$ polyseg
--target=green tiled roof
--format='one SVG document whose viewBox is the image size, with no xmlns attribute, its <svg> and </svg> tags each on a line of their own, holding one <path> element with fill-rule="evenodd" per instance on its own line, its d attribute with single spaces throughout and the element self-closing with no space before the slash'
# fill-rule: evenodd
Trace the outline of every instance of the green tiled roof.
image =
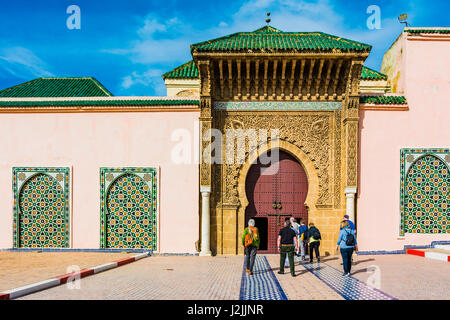
<svg viewBox="0 0 450 320">
<path fill-rule="evenodd" d="M 398 104 L 403 105 L 407 104 L 407 102 L 406 97 L 402 96 L 361 96 L 360 99 L 360 103 L 371 104 Z"/>
<path fill-rule="evenodd" d="M 416 34 L 423 33 L 431 33 L 446 34 L 450 34 L 450 28 L 441 28 L 443 29 L 437 28 L 407 28 L 409 29 L 405 29 L 405 32 Z"/>
<path fill-rule="evenodd" d="M 173 70 L 166 73 L 162 76 L 165 79 L 196 79 L 199 77 L 198 70 L 194 61 L 192 60 L 178 67 Z"/>
<path fill-rule="evenodd" d="M 112 106 L 110 107 L 119 106 L 171 106 L 190 105 L 199 106 L 199 100 L 181 100 L 159 99 L 137 100 L 125 100 L 127 99 L 119 100 L 107 100 L 109 99 L 101 100 L 77 100 L 39 101 L 6 101 L 0 99 L 0 107 L 38 107 L 43 106 L 50 107 L 91 106 Z"/>
<path fill-rule="evenodd" d="M 387 75 L 383 74 L 372 69 L 367 67 L 363 66 L 361 72 L 361 80 L 387 80 Z"/>
<path fill-rule="evenodd" d="M 258 29 L 252 32 L 257 33 L 273 33 L 273 32 L 277 33 L 282 32 L 282 31 L 270 26 L 265 26 L 263 27 Z"/>
<path fill-rule="evenodd" d="M 38 78 L 0 91 L 0 97 L 78 97 L 113 96 L 99 81 L 92 77 L 59 77 L 57 78 Z"/>
<path fill-rule="evenodd" d="M 372 47 L 366 44 L 335 36 L 320 32 L 284 32 L 271 27 L 264 27 L 252 32 L 241 32 L 191 45 L 191 52 L 231 52 L 242 51 L 246 52 L 250 50 L 254 52 L 328 52 L 332 51 L 337 52 L 369 52 Z"/>
<path fill-rule="evenodd" d="M 178 67 L 173 70 L 166 73 L 162 76 L 165 79 L 198 79 L 199 75 L 195 62 L 192 60 Z M 367 67 L 363 66 L 361 73 L 361 80 L 386 80 L 387 76 L 374 70 Z"/>
</svg>

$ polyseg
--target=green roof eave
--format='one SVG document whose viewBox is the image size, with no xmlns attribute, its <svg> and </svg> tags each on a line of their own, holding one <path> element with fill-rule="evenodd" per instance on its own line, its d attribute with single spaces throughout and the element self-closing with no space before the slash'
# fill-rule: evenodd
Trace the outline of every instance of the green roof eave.
<svg viewBox="0 0 450 320">
<path fill-rule="evenodd" d="M 191 53 L 214 52 L 246 52 L 250 50 L 253 52 L 370 52 L 373 46 L 359 42 L 331 35 L 321 32 L 284 32 L 274 28 L 265 27 L 252 32 L 240 32 L 198 43 L 191 45 Z"/>
<path fill-rule="evenodd" d="M 425 33 L 430 34 L 450 34 L 450 28 L 422 28 L 418 27 L 420 28 L 405 28 L 405 32 L 415 34 Z"/>
<path fill-rule="evenodd" d="M 406 105 L 407 101 L 406 97 L 402 96 L 397 96 L 375 95 L 372 96 L 368 95 L 363 95 L 365 96 L 360 96 L 360 102 L 361 104 L 390 105 Z"/>
<path fill-rule="evenodd" d="M 197 66 L 196 67 L 195 61 L 192 60 L 188 62 L 162 75 L 163 79 L 198 79 L 199 77 Z"/>
<path fill-rule="evenodd" d="M 36 98 L 59 97 L 102 97 L 113 96 L 111 92 L 104 87 L 98 80 L 92 77 L 41 77 L 0 91 L 0 97 L 23 98 Z"/>
<path fill-rule="evenodd" d="M 198 70 L 196 66 L 195 61 L 192 60 L 162 75 L 163 79 L 198 79 L 199 77 Z M 387 80 L 387 75 L 383 74 L 372 69 L 367 67 L 363 66 L 361 73 L 361 80 Z"/>
<path fill-rule="evenodd" d="M 374 80 L 372 81 L 381 80 L 386 80 L 388 79 L 387 75 L 383 74 L 368 67 L 364 66 L 363 65 L 361 72 L 361 80 Z"/>
<path fill-rule="evenodd" d="M 6 100 L 0 99 L 0 108 L 3 107 L 68 107 L 101 106 L 117 107 L 124 106 L 122 107 L 131 106 L 195 106 L 199 106 L 199 100 L 190 99 L 182 100 L 160 99 L 139 99 L 107 100 L 109 99 L 101 100 L 64 100 L 38 101 L 34 100 L 20 101 Z"/>
</svg>

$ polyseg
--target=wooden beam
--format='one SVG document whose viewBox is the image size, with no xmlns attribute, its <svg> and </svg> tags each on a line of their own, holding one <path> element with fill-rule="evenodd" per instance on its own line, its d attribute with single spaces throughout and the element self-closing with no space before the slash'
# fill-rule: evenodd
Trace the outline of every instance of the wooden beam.
<svg viewBox="0 0 450 320">
<path fill-rule="evenodd" d="M 327 72 L 326 79 L 324 87 L 324 96 L 326 100 L 328 97 L 329 88 L 328 88 L 330 80 L 330 76 L 332 69 L 334 65 L 334 60 L 332 59 L 330 60 L 329 60 Z"/>
<path fill-rule="evenodd" d="M 273 65 L 273 70 L 272 87 L 272 98 L 274 98 L 275 100 L 276 94 L 277 76 L 277 72 L 278 60 L 274 60 Z"/>
<path fill-rule="evenodd" d="M 238 98 L 241 98 L 242 96 L 242 92 L 241 71 L 241 61 L 239 58 L 237 61 L 237 71 L 238 75 L 237 79 L 238 91 Z"/>
<path fill-rule="evenodd" d="M 307 98 L 309 99 L 311 96 L 311 90 L 312 78 L 314 67 L 316 61 L 315 59 L 311 59 L 310 67 L 309 72 L 309 73 L 307 81 Z"/>
<path fill-rule="evenodd" d="M 289 93 L 290 99 L 292 99 L 294 94 L 293 92 L 293 88 L 295 79 L 294 76 L 295 76 L 295 72 L 296 64 L 297 60 L 292 60 L 290 80 L 289 89 Z"/>
<path fill-rule="evenodd" d="M 301 62 L 300 74 L 298 86 L 299 94 L 299 99 L 302 98 L 302 92 L 304 76 L 304 69 L 306 62 L 306 60 L 302 59 Z"/>
<path fill-rule="evenodd" d="M 316 81 L 315 86 L 315 95 L 317 99 L 320 97 L 320 92 L 319 92 L 321 80 L 322 78 L 322 73 L 323 67 L 325 60 L 321 58 L 319 67 Z"/>
<path fill-rule="evenodd" d="M 251 62 L 248 58 L 246 62 L 246 95 L 247 99 L 250 98 L 250 79 L 250 74 Z"/>
<path fill-rule="evenodd" d="M 228 68 L 228 81 L 229 93 L 229 97 L 230 99 L 233 98 L 233 76 L 232 65 L 232 61 L 230 58 L 227 62 Z"/>
<path fill-rule="evenodd" d="M 282 69 L 281 86 L 281 98 L 284 99 L 285 94 L 284 90 L 285 90 L 286 79 L 285 74 L 286 76 L 286 68 L 287 60 L 285 59 L 283 59 L 282 65 Z"/>
<path fill-rule="evenodd" d="M 257 59 L 255 62 L 255 97 L 258 98 L 259 96 L 259 69 L 260 61 Z"/>
<path fill-rule="evenodd" d="M 269 61 L 266 59 L 264 62 L 264 98 L 267 98 L 268 94 L 267 92 L 268 80 L 268 76 L 267 78 L 268 72 L 268 65 Z"/>
<path fill-rule="evenodd" d="M 341 58 L 339 61 L 338 59 L 337 69 L 334 78 L 333 83 L 332 94 L 334 99 L 338 98 L 337 97 L 337 86 L 338 84 L 340 71 L 343 63 L 343 61 Z"/>
<path fill-rule="evenodd" d="M 220 82 L 220 86 L 221 98 L 225 97 L 224 96 L 224 85 L 223 68 L 223 61 L 221 58 L 219 61 L 219 66 Z"/>
</svg>

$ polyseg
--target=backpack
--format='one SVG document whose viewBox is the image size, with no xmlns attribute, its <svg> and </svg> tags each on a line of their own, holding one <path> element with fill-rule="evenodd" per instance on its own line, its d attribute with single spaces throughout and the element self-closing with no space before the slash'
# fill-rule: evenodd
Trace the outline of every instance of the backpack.
<svg viewBox="0 0 450 320">
<path fill-rule="evenodd" d="M 248 227 L 248 232 L 245 236 L 244 241 L 244 246 L 247 247 L 253 244 L 254 240 L 258 238 L 258 232 L 257 228 Z"/>
<path fill-rule="evenodd" d="M 346 231 L 347 235 L 346 236 L 346 240 L 345 242 L 347 246 L 355 246 L 355 239 L 354 235 L 350 232 Z"/>
<path fill-rule="evenodd" d="M 320 231 L 316 228 L 315 227 L 310 229 L 311 235 L 312 236 L 314 240 L 321 240 L 321 236 Z"/>
</svg>

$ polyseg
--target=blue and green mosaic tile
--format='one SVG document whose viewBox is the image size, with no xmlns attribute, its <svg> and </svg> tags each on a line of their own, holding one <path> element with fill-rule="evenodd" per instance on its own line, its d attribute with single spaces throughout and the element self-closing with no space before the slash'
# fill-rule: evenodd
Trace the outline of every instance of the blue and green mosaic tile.
<svg viewBox="0 0 450 320">
<path fill-rule="evenodd" d="M 39 168 L 23 167 L 15 167 L 12 169 L 14 202 L 13 209 L 14 213 L 13 232 L 13 243 L 15 248 L 68 248 L 70 244 L 70 212 L 69 208 L 70 198 L 69 182 L 70 176 L 70 168 L 64 167 L 43 167 Z"/>
<path fill-rule="evenodd" d="M 157 250 L 157 172 L 155 168 L 100 168 L 101 200 L 101 248 L 113 248 L 146 249 Z"/>
<path fill-rule="evenodd" d="M 400 225 L 400 233 L 401 237 L 407 233 L 444 234 L 450 233 L 450 226 L 448 222 L 450 215 L 450 189 L 450 175 L 449 171 L 450 165 L 450 153 L 449 149 L 401 149 L 401 188 L 400 192 L 401 196 L 400 203 L 401 218 Z"/>
</svg>

